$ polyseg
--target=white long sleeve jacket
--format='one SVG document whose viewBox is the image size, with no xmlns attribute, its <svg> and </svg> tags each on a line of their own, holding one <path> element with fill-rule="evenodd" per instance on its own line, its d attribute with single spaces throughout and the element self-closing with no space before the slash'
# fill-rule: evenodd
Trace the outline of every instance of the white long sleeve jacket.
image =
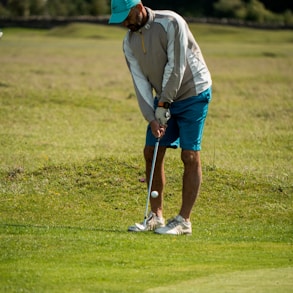
<svg viewBox="0 0 293 293">
<path fill-rule="evenodd" d="M 199 94 L 210 87 L 212 83 L 210 74 L 198 45 L 189 29 L 187 24 L 183 18 L 174 12 L 170 11 L 154 11 L 146 7 L 149 18 L 145 26 L 137 32 L 133 32 L 129 31 L 126 35 L 123 42 L 123 48 L 128 67 L 131 73 L 139 105 L 142 113 L 146 120 L 150 122 L 155 119 L 153 104 L 154 95 L 159 98 L 159 102 L 174 102 L 188 98 Z"/>
</svg>

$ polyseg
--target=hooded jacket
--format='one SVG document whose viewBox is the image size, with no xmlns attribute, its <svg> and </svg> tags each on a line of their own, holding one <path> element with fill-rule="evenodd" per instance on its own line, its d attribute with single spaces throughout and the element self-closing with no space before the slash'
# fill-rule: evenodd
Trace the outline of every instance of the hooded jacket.
<svg viewBox="0 0 293 293">
<path fill-rule="evenodd" d="M 212 83 L 210 73 L 205 62 L 200 49 L 184 19 L 173 11 L 154 11 L 146 7 L 148 15 L 148 21 L 139 31 L 135 32 L 128 31 L 123 42 L 123 49 L 128 67 L 131 73 L 140 109 L 145 119 L 149 122 L 155 119 L 154 110 L 154 95 L 158 98 L 160 102 L 168 102 L 170 103 L 186 99 L 199 94 L 209 88 Z"/>
</svg>

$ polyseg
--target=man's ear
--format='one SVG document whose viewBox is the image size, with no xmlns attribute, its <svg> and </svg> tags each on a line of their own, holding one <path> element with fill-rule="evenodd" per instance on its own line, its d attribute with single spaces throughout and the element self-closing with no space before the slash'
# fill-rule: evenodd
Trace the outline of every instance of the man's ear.
<svg viewBox="0 0 293 293">
<path fill-rule="evenodd" d="M 136 7 L 136 10 L 137 8 L 139 12 L 142 12 L 143 8 L 143 7 L 142 3 L 138 3 L 135 7 Z"/>
</svg>

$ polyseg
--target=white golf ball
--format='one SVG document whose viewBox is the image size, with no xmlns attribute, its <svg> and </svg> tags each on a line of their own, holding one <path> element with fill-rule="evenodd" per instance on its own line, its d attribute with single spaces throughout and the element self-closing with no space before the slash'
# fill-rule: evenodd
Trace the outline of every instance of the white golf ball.
<svg viewBox="0 0 293 293">
<path fill-rule="evenodd" d="M 151 194 L 152 199 L 153 198 L 157 198 L 159 194 L 158 191 L 152 191 Z"/>
</svg>

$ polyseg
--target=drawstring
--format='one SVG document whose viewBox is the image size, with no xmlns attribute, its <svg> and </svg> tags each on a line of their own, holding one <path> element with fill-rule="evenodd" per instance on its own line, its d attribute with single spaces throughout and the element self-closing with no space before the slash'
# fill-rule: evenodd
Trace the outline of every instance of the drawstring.
<svg viewBox="0 0 293 293">
<path fill-rule="evenodd" d="M 141 38 L 142 47 L 144 54 L 146 54 L 146 50 L 145 46 L 144 37 L 142 33 L 142 31 L 139 31 Z"/>
</svg>

